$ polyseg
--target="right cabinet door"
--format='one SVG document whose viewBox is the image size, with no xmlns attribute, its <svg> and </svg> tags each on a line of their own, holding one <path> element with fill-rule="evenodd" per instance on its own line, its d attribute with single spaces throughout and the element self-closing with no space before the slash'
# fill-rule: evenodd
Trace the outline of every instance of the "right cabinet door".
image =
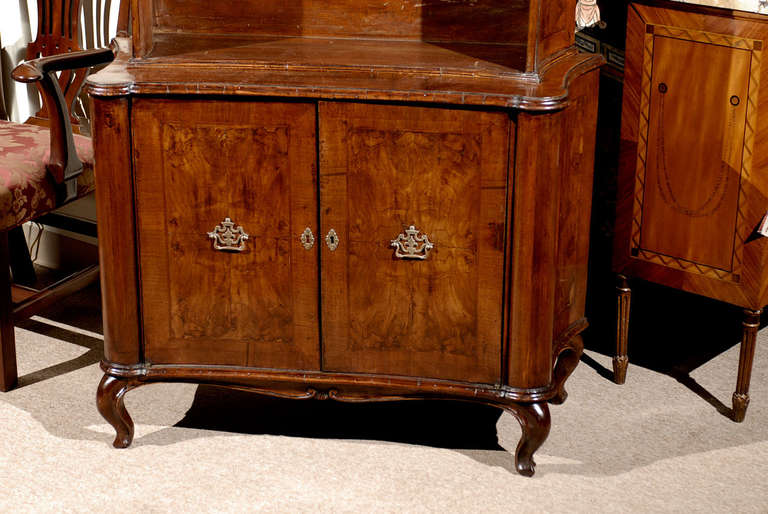
<svg viewBox="0 0 768 514">
<path fill-rule="evenodd" d="M 501 380 L 503 290 L 507 219 L 510 119 L 507 113 L 449 109 L 327 102 L 319 105 L 320 167 L 322 362 L 323 370 L 428 377 L 495 384 Z"/>
</svg>

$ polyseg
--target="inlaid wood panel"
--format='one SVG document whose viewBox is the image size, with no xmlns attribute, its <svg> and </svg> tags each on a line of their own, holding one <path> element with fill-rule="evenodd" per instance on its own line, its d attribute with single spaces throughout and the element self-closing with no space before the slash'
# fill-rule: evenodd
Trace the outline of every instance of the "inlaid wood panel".
<svg viewBox="0 0 768 514">
<path fill-rule="evenodd" d="M 334 252 L 324 245 L 321 251 L 323 311 L 323 370 L 409 375 L 492 383 L 500 381 L 502 303 L 507 182 L 509 119 L 507 114 L 457 110 L 336 103 L 320 103 L 321 227 L 323 235 L 333 228 L 339 236 L 339 246 Z M 413 225 L 435 245 L 424 260 L 396 258 L 391 242 Z"/>
<path fill-rule="evenodd" d="M 317 305 L 317 249 L 304 250 L 299 237 L 306 228 L 316 231 L 315 109 L 314 105 L 226 101 L 137 100 L 134 110 L 134 152 L 146 358 L 151 362 L 188 364 L 195 363 L 302 369 L 319 369 L 319 349 Z M 208 234 L 227 217 L 249 235 L 243 252 L 216 251 Z"/>
<path fill-rule="evenodd" d="M 637 187 L 642 187 L 642 210 L 639 214 L 639 249 L 727 271 L 733 271 L 738 204 L 748 101 L 751 54 L 749 49 L 671 36 L 664 33 L 653 38 L 652 73 L 645 85 L 648 89 L 647 118 L 648 145 L 646 155 L 641 157 Z M 706 62 L 707 66 L 683 67 L 681 62 Z"/>
<path fill-rule="evenodd" d="M 595 152 L 596 134 L 593 129 L 597 115 L 597 96 L 593 93 L 599 90 L 599 71 L 594 71 L 577 80 L 570 89 L 571 99 L 570 108 L 564 112 L 565 119 L 562 123 L 560 156 L 561 169 L 566 171 L 560 174 L 560 183 L 557 254 L 557 282 L 555 300 L 555 329 L 553 334 L 556 340 L 573 324 L 584 318 L 587 284 L 587 268 L 584 264 L 589 260 L 589 249 L 590 209 L 592 200 L 593 175 L 595 167 Z"/>
<path fill-rule="evenodd" d="M 631 3 L 628 15 L 627 62 L 624 86 L 621 155 L 613 269 L 630 277 L 638 277 L 724 301 L 753 310 L 762 308 L 768 301 L 768 276 L 764 271 L 768 262 L 768 241 L 754 233 L 768 209 L 768 181 L 764 172 L 768 164 L 768 117 L 760 114 L 768 108 L 768 95 L 764 90 L 768 82 L 768 67 L 763 64 L 763 49 L 768 40 L 768 27 L 764 16 L 684 5 L 671 9 L 655 3 Z M 695 186 L 678 181 L 686 175 L 670 173 L 675 193 L 687 195 L 683 207 L 701 207 L 713 191 L 723 162 L 736 170 L 738 177 L 729 181 L 728 190 L 717 213 L 708 216 L 710 223 L 701 223 L 697 231 L 677 228 L 686 218 L 679 212 L 664 222 L 694 248 L 682 252 L 683 242 L 672 245 L 683 258 L 646 249 L 641 228 L 645 222 L 644 193 L 660 188 L 646 179 L 644 166 L 656 166 L 652 153 L 658 139 L 650 133 L 656 123 L 651 120 L 651 94 L 660 94 L 657 82 L 653 85 L 655 45 L 661 38 L 674 40 L 687 48 L 708 48 L 714 52 L 696 60 L 683 56 L 685 65 L 677 63 L 678 74 L 709 78 L 710 88 L 691 81 L 689 93 L 673 109 L 687 110 L 694 119 L 694 125 L 685 129 L 689 134 L 670 134 L 673 139 L 697 138 L 692 143 L 673 152 L 677 164 L 686 158 L 689 171 L 700 152 L 711 157 L 703 169 L 710 169 L 702 184 L 710 188 L 705 196 L 695 197 L 687 189 Z M 714 113 L 714 104 L 706 109 L 700 109 L 700 99 L 715 92 L 711 87 L 733 87 L 743 76 L 742 66 L 748 66 L 746 97 L 739 96 L 738 105 L 731 107 L 729 95 L 719 113 Z M 729 110 L 733 107 L 746 109 L 742 135 L 738 128 L 731 132 Z M 732 187 L 737 180 L 738 200 L 726 207 Z M 727 67 L 717 55 L 726 51 L 733 55 Z M 662 219 L 659 207 L 666 208 L 663 200 L 657 197 L 656 220 Z M 705 138 L 717 137 L 718 129 L 721 134 L 715 144 L 703 145 Z M 707 240 L 716 246 L 705 253 L 700 250 Z M 730 141 L 741 142 L 740 164 L 738 154 Z M 738 55 L 749 54 L 748 65 Z M 728 208 L 732 217 L 728 225 L 725 221 Z M 668 95 L 664 102 L 665 111 L 670 103 Z M 723 257 L 730 250 L 731 260 Z M 667 95 L 674 91 L 669 85 Z M 710 124 L 710 118 L 720 122 Z M 668 142 L 665 152 L 670 155 Z"/>
</svg>

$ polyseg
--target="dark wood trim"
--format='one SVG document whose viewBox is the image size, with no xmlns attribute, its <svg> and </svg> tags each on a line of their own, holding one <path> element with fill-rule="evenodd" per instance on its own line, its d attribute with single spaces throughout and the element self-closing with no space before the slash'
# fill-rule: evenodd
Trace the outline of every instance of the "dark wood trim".
<svg viewBox="0 0 768 514">
<path fill-rule="evenodd" d="M 347 398 L 368 401 L 373 398 L 399 399 L 412 397 L 429 398 L 447 394 L 457 398 L 497 401 L 529 402 L 546 401 L 555 395 L 555 385 L 533 388 L 517 388 L 504 385 L 493 385 L 390 375 L 377 375 L 296 370 L 278 370 L 213 366 L 142 364 L 127 366 L 105 360 L 100 364 L 105 373 L 121 378 L 138 377 L 143 381 L 202 382 L 221 385 L 235 385 L 260 389 L 265 394 L 292 397 L 305 395 L 307 386 L 322 391 L 334 388 L 344 391 Z"/>
<path fill-rule="evenodd" d="M 8 232 L 4 231 L 0 233 L 0 391 L 4 392 L 13 388 L 17 382 L 17 370 L 11 294 L 11 284 L 9 260 Z"/>
</svg>

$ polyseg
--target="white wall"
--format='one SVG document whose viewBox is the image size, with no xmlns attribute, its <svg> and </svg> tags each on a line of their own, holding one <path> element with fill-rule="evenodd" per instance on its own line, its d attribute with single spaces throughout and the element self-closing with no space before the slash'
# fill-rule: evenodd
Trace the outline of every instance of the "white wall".
<svg viewBox="0 0 768 514">
<path fill-rule="evenodd" d="M 37 0 L 0 0 L 0 29 L 2 80 L 5 108 L 0 110 L 6 112 L 12 121 L 22 122 L 39 110 L 40 100 L 35 86 L 15 82 L 11 77 L 11 72 L 15 66 L 25 59 L 27 43 L 32 40 L 37 30 Z M 52 228 L 48 226 L 41 236 L 35 253 L 37 263 L 52 268 L 72 266 L 72 259 L 89 263 L 94 262 L 96 239 Z M 117 21 L 119 0 L 82 0 L 83 12 L 90 14 L 94 22 L 87 23 L 81 18 L 81 46 L 87 48 L 95 46 L 93 34 L 96 17 L 95 12 L 104 1 L 111 1 L 110 18 L 110 34 L 115 35 Z M 83 220 L 96 221 L 96 213 L 94 197 L 90 196 L 69 204 L 58 211 L 62 214 Z M 29 223 L 24 228 L 30 242 L 36 239 L 38 229 L 37 225 Z"/>
<path fill-rule="evenodd" d="M 11 120 L 16 121 L 24 121 L 39 108 L 39 100 L 36 90 L 32 87 L 13 81 L 10 76 L 12 69 L 25 58 L 27 44 L 32 38 L 37 25 L 37 13 L 36 0 L 0 0 L 0 36 L 2 43 L 2 72 L 6 110 Z"/>
<path fill-rule="evenodd" d="M 0 0 L 0 35 L 2 46 L 2 72 L 6 111 L 12 121 L 24 121 L 39 109 L 39 99 L 35 86 L 30 86 L 13 81 L 10 75 L 14 67 L 25 59 L 27 45 L 37 33 L 37 0 Z M 106 1 L 110 3 L 110 35 L 114 36 L 117 23 L 119 0 L 82 0 L 83 12 L 80 37 L 81 47 L 88 48 L 99 45 L 94 43 L 94 27 L 97 17 L 96 13 Z M 86 23 L 84 18 L 87 13 L 93 21 Z"/>
</svg>

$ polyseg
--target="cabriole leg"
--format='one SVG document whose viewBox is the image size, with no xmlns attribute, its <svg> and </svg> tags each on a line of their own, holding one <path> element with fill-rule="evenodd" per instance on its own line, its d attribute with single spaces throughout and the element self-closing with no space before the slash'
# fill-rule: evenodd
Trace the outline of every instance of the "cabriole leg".
<svg viewBox="0 0 768 514">
<path fill-rule="evenodd" d="M 618 303 L 617 308 L 617 323 L 616 352 L 613 358 L 614 380 L 617 384 L 624 384 L 628 365 L 628 335 L 631 297 L 631 290 L 626 276 L 619 274 L 617 278 L 618 279 L 617 288 Z"/>
<path fill-rule="evenodd" d="M 548 404 L 543 402 L 526 404 L 508 404 L 503 407 L 512 413 L 521 425 L 522 435 L 517 447 L 515 457 L 515 463 L 518 473 L 525 476 L 533 476 L 535 469 L 534 454 L 546 439 L 550 431 L 551 421 Z"/>
<path fill-rule="evenodd" d="M 757 331 L 759 327 L 760 317 L 762 310 L 754 310 L 744 309 L 743 329 L 736 389 L 733 395 L 732 401 L 733 409 L 733 420 L 736 422 L 742 422 L 745 418 L 746 411 L 750 400 L 748 392 L 751 378 L 751 374 L 754 356 Z"/>
<path fill-rule="evenodd" d="M 116 432 L 116 437 L 112 445 L 117 448 L 125 448 L 132 443 L 134 432 L 134 424 L 124 405 L 124 394 L 140 384 L 137 380 L 120 378 L 105 374 L 100 383 L 97 390 L 97 403 L 98 409 L 103 418 L 112 425 Z"/>
<path fill-rule="evenodd" d="M 554 397 L 550 399 L 550 403 L 557 404 L 562 404 L 567 398 L 568 394 L 565 388 L 565 382 L 577 366 L 583 353 L 584 346 L 582 337 L 577 334 L 560 347 L 556 349 L 557 357 L 556 363 L 553 374 L 553 379 L 556 389 L 556 393 Z"/>
</svg>

